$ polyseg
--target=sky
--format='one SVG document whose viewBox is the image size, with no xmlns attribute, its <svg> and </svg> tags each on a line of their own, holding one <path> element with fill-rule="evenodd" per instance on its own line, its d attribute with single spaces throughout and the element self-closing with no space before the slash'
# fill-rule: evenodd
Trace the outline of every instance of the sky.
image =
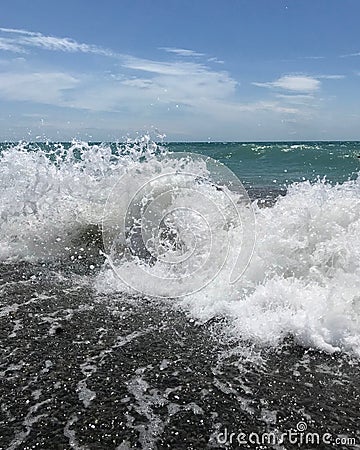
<svg viewBox="0 0 360 450">
<path fill-rule="evenodd" d="M 360 140 L 360 0 L 63 0 L 1 0 L 0 25 L 0 141 L 70 140 L 115 141 L 150 133 L 155 136 L 164 136 L 165 141 L 233 141 Z"/>
</svg>

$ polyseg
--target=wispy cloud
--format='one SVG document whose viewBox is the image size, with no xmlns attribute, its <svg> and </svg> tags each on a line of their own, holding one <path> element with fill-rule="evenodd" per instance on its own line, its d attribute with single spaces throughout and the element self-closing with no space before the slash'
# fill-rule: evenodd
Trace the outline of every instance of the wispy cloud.
<svg viewBox="0 0 360 450">
<path fill-rule="evenodd" d="M 208 58 L 207 61 L 209 62 L 213 62 L 219 64 L 225 64 L 225 61 L 221 60 L 219 60 L 219 59 L 215 57 L 210 57 L 212 58 Z"/>
<path fill-rule="evenodd" d="M 201 57 L 205 57 L 208 56 L 204 53 L 198 52 L 193 50 L 180 48 L 166 47 L 161 47 L 158 49 L 166 51 L 167 53 L 171 53 L 181 57 L 186 57 L 186 58 L 190 57 L 197 58 Z M 219 59 L 216 57 L 207 57 L 206 61 L 210 63 L 224 64 L 224 61 Z"/>
<path fill-rule="evenodd" d="M 354 52 L 356 53 L 346 54 L 340 55 L 341 58 L 356 57 L 360 56 L 360 52 Z"/>
<path fill-rule="evenodd" d="M 107 99 L 108 107 L 114 107 L 119 105 L 122 99 L 132 97 L 132 104 L 152 105 L 157 108 L 169 108 L 177 106 L 181 109 L 186 108 L 188 112 L 195 111 L 207 111 L 207 105 L 217 103 L 231 103 L 236 92 L 237 82 L 225 71 L 215 71 L 200 63 L 182 61 L 172 62 L 165 62 L 129 57 L 123 64 L 124 68 L 135 70 L 136 75 L 130 76 L 111 76 L 116 81 L 109 90 L 109 94 L 99 95 L 99 99 L 93 97 L 95 105 Z"/>
<path fill-rule="evenodd" d="M 15 40 L 6 38 L 0 37 L 0 50 L 2 50 L 17 53 L 26 53 L 26 51 L 24 47 L 16 43 Z"/>
<path fill-rule="evenodd" d="M 62 105 L 65 91 L 73 88 L 78 85 L 79 80 L 69 74 L 61 72 L 43 72 L 15 73 L 9 72 L 0 74 L 0 97 L 7 100 L 28 101 L 39 103 L 58 105 Z"/>
<path fill-rule="evenodd" d="M 110 50 L 93 45 L 81 43 L 69 38 L 62 38 L 51 36 L 47 36 L 40 33 L 18 29 L 4 28 L 0 28 L 0 32 L 11 37 L 0 37 L 0 49 L 20 53 L 27 53 L 30 47 L 34 47 L 41 48 L 45 50 L 68 52 L 75 52 L 92 53 L 100 55 L 113 57 L 117 55 Z"/>
<path fill-rule="evenodd" d="M 319 75 L 310 76 L 306 75 L 285 75 L 281 77 L 276 80 L 268 82 L 253 82 L 252 84 L 256 86 L 280 90 L 287 91 L 294 94 L 300 93 L 301 94 L 312 94 L 319 90 L 321 86 L 321 79 L 330 80 L 338 80 L 346 78 L 345 75 L 333 74 L 321 74 Z"/>
<path fill-rule="evenodd" d="M 40 48 L 45 50 L 67 52 L 73 52 L 91 53 L 121 59 L 127 55 L 117 53 L 112 50 L 89 44 L 81 43 L 69 38 L 51 36 L 36 32 L 26 30 L 0 27 L 0 33 L 4 34 L 0 38 L 0 50 L 3 50 L 18 53 L 28 53 L 31 48 Z M 184 58 L 196 57 L 197 58 L 206 56 L 206 54 L 189 49 L 170 47 L 160 47 L 160 49 L 177 56 Z M 208 62 L 222 63 L 224 62 L 215 57 L 207 58 Z"/>
<path fill-rule="evenodd" d="M 78 42 L 68 38 L 60 38 L 26 30 L 7 28 L 0 28 L 0 32 L 7 37 L 0 37 L 0 43 L 3 49 L 18 53 L 29 53 L 32 48 L 61 52 L 73 52 L 92 53 L 116 58 L 119 68 L 118 73 L 102 76 L 98 74 L 67 74 L 60 72 L 34 72 L 23 67 L 18 73 L 10 70 L 2 76 L 0 88 L 0 97 L 7 100 L 23 100 L 69 107 L 88 109 L 94 111 L 118 111 L 123 109 L 125 104 L 131 109 L 143 109 L 150 105 L 159 108 L 170 108 L 175 105 L 195 111 L 207 111 L 207 105 L 221 104 L 222 109 L 226 103 L 233 106 L 231 98 L 235 93 L 237 82 L 225 71 L 212 70 L 206 63 L 206 55 L 189 49 L 164 47 L 165 51 L 179 57 L 172 61 L 158 61 L 118 53 L 93 45 Z M 200 56 L 204 61 L 199 61 Z"/>
<path fill-rule="evenodd" d="M 29 53 L 32 48 L 40 48 L 44 50 L 75 53 L 75 52 L 90 53 L 109 57 L 124 60 L 124 65 L 137 70 L 137 66 L 131 67 L 140 63 L 140 59 L 134 58 L 128 55 L 117 53 L 110 49 L 100 47 L 96 45 L 81 43 L 69 38 L 51 36 L 36 32 L 26 30 L 0 27 L 0 34 L 4 35 L 0 37 L 0 50 L 18 53 Z M 194 50 L 174 47 L 160 47 L 160 49 L 182 58 L 195 58 L 206 57 L 205 53 L 198 52 Z M 157 66 L 151 65 L 148 66 L 150 72 L 159 73 L 160 69 L 165 72 L 176 69 L 170 68 L 166 69 L 166 63 L 159 62 Z M 209 57 L 205 61 L 221 64 L 225 62 L 215 57 Z M 140 66 L 139 70 L 143 70 Z"/>
<path fill-rule="evenodd" d="M 184 130 L 188 127 L 196 129 L 197 123 L 210 132 L 221 122 L 226 128 L 248 123 L 257 123 L 258 118 L 275 126 L 283 121 L 290 123 L 293 117 L 299 118 L 308 114 L 315 94 L 321 87 L 320 78 L 339 78 L 340 75 L 319 76 L 295 75 L 285 75 L 273 81 L 252 84 L 276 90 L 271 99 L 248 100 L 242 99 L 238 81 L 227 71 L 210 63 L 224 62 L 194 50 L 174 47 L 162 47 L 168 55 L 164 60 L 142 58 L 79 42 L 69 38 L 60 38 L 30 31 L 7 28 L 0 28 L 0 48 L 17 54 L 26 53 L 30 55 L 22 65 L 9 62 L 5 72 L 0 75 L 0 98 L 9 101 L 25 101 L 35 103 L 37 111 L 41 111 L 39 103 L 67 109 L 67 114 L 79 115 L 86 111 L 92 112 L 87 116 L 100 117 L 96 113 L 111 112 L 113 117 L 124 126 L 141 127 L 145 119 L 154 124 L 164 124 L 165 129 L 177 124 L 178 128 Z M 104 72 L 66 72 L 62 64 L 61 69 L 43 70 L 31 61 L 31 49 L 38 49 L 66 53 L 88 53 L 110 57 L 109 66 L 104 68 Z"/>
<path fill-rule="evenodd" d="M 285 75 L 274 81 L 268 82 L 253 82 L 252 84 L 259 87 L 271 88 L 280 89 L 288 91 L 295 92 L 309 93 L 314 92 L 320 89 L 321 83 L 318 79 L 313 77 L 302 75 Z"/>
<path fill-rule="evenodd" d="M 333 75 L 316 75 L 315 78 L 319 79 L 323 79 L 336 80 L 343 79 L 347 77 L 344 75 L 339 75 L 335 74 Z"/>
<path fill-rule="evenodd" d="M 308 104 L 314 101 L 315 97 L 313 94 L 276 94 L 276 98 L 277 98 L 284 101 L 288 103 L 297 104 Z"/>
<path fill-rule="evenodd" d="M 200 53 L 193 50 L 180 48 L 164 47 L 160 47 L 160 49 L 166 51 L 166 52 L 175 54 L 179 56 L 188 57 L 196 57 L 205 56 L 205 54 L 204 53 Z"/>
<path fill-rule="evenodd" d="M 200 64 L 183 62 L 161 63 L 156 61 L 133 59 L 131 66 L 139 70 L 138 76 L 127 77 L 123 74 L 113 74 L 101 79 L 99 74 L 91 77 L 79 74 L 73 75 L 61 72 L 28 72 L 24 66 L 23 73 L 8 72 L 0 75 L 0 98 L 7 100 L 27 101 L 96 112 L 114 112 L 128 116 L 130 111 L 140 118 L 148 111 L 154 121 L 162 117 L 168 116 L 171 111 L 186 121 L 191 117 L 206 117 L 220 121 L 232 123 L 242 119 L 253 113 L 266 114 L 270 112 L 286 116 L 299 113 L 297 105 L 286 105 L 282 100 L 246 102 L 235 101 L 237 83 L 226 71 L 214 71 Z M 140 76 L 142 72 L 151 73 L 151 77 Z"/>
<path fill-rule="evenodd" d="M 0 31 L 3 32 L 8 33 L 25 35 L 32 36 L 36 36 L 40 34 L 40 33 L 28 31 L 29 30 L 20 29 L 8 28 L 0 27 Z"/>
<path fill-rule="evenodd" d="M 191 62 L 165 62 L 139 58 L 131 56 L 124 57 L 123 64 L 123 68 L 124 67 L 135 70 L 143 71 L 155 74 L 162 75 L 169 75 L 178 76 L 185 75 L 190 73 L 192 74 L 202 72 L 207 69 L 203 64 Z"/>
<path fill-rule="evenodd" d="M 300 59 L 316 60 L 321 60 L 326 58 L 323 56 L 302 56 L 297 59 Z"/>
</svg>

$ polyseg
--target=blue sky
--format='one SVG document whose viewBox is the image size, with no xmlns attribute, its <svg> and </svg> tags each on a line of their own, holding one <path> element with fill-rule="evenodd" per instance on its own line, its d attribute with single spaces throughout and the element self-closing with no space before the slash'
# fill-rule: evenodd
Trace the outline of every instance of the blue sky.
<svg viewBox="0 0 360 450">
<path fill-rule="evenodd" d="M 65 0 L 53 2 L 48 0 L 1 0 L 0 24 L 0 140 L 68 140 L 74 138 L 89 140 L 119 140 L 148 132 L 166 134 L 166 140 L 233 140 L 360 140 L 360 0 L 103 0 Z"/>
</svg>

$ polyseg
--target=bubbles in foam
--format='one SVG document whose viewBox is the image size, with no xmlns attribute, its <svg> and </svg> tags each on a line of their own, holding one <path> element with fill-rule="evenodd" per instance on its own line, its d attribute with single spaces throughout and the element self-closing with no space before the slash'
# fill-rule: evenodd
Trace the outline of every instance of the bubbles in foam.
<svg viewBox="0 0 360 450">
<path fill-rule="evenodd" d="M 157 153 L 161 153 L 163 149 L 145 139 L 123 145 L 111 146 L 107 144 L 98 145 L 75 141 L 68 145 L 58 144 L 36 144 L 20 143 L 9 147 L 1 152 L 0 177 L 0 257 L 3 261 L 8 258 L 36 260 L 40 258 L 47 259 L 71 254 L 76 246 L 74 242 L 90 229 L 94 230 L 101 225 L 104 205 L 112 187 L 127 167 L 141 160 L 145 161 Z"/>
<path fill-rule="evenodd" d="M 106 204 L 103 225 L 104 245 L 108 262 L 120 280 L 131 288 L 143 294 L 161 297 L 179 297 L 199 290 L 212 281 L 227 262 L 233 261 L 228 282 L 233 282 L 240 277 L 250 259 L 255 237 L 253 212 L 247 193 L 235 175 L 224 166 L 208 157 L 186 153 L 164 155 L 144 164 L 135 165 L 128 169 L 113 188 Z M 229 238 L 231 229 L 235 229 L 238 236 L 237 247 L 232 247 Z"/>
<path fill-rule="evenodd" d="M 333 186 L 320 181 L 314 184 L 308 182 L 292 185 L 285 197 L 279 198 L 274 207 L 256 209 L 257 237 L 254 255 L 247 270 L 237 284 L 232 286 L 226 283 L 226 279 L 221 273 L 216 284 L 209 286 L 200 293 L 184 300 L 182 305 L 198 318 L 205 320 L 215 315 L 224 315 L 230 318 L 229 331 L 239 338 L 264 345 L 277 345 L 289 336 L 301 345 L 331 352 L 343 351 L 360 356 L 360 298 L 359 294 L 360 278 L 360 181 L 353 181 Z"/>
<path fill-rule="evenodd" d="M 331 352 L 340 351 L 360 355 L 360 184 L 359 180 L 333 186 L 321 181 L 311 184 L 307 182 L 291 185 L 285 197 L 281 197 L 272 208 L 258 208 L 254 203 L 256 224 L 256 244 L 251 262 L 241 277 L 233 276 L 234 268 L 246 268 L 245 259 L 238 258 L 252 224 L 249 206 L 230 185 L 229 180 L 221 186 L 215 163 L 201 158 L 173 158 L 161 148 L 146 140 L 115 147 L 74 142 L 68 146 L 33 148 L 27 144 L 20 144 L 2 152 L 0 168 L 0 258 L 39 259 L 57 258 L 73 254 L 79 238 L 91 229 L 93 234 L 100 229 L 107 200 L 104 240 L 113 265 L 122 270 L 123 282 L 107 264 L 95 280 L 97 288 L 104 291 L 120 290 L 133 292 L 132 286 L 147 293 L 172 297 L 192 293 L 177 303 L 194 317 L 204 321 L 215 316 L 228 317 L 228 332 L 242 341 L 247 340 L 263 345 L 279 345 L 288 336 L 302 345 Z M 186 286 L 186 274 L 193 274 L 192 289 L 178 288 L 180 278 Z M 116 191 L 113 186 L 122 186 L 123 190 Z"/>
</svg>

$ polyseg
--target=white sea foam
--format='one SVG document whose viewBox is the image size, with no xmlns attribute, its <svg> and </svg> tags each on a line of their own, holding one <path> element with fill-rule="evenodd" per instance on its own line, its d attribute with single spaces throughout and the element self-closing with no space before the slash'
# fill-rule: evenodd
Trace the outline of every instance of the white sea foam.
<svg viewBox="0 0 360 450">
<path fill-rule="evenodd" d="M 273 208 L 256 209 L 257 240 L 254 254 L 248 269 L 236 285 L 227 284 L 225 274 L 202 291 L 185 299 L 181 304 L 200 320 L 205 320 L 215 315 L 225 315 L 231 319 L 229 329 L 232 334 L 240 338 L 261 344 L 277 345 L 289 336 L 302 345 L 331 352 L 344 351 L 360 356 L 360 210 L 360 181 L 351 181 L 339 186 L 331 186 L 321 181 L 312 185 L 307 182 L 291 186 L 286 196 L 279 199 Z"/>
<path fill-rule="evenodd" d="M 198 320 L 205 321 L 215 316 L 228 317 L 226 328 L 233 337 L 261 345 L 279 346 L 288 336 L 302 345 L 331 352 L 340 351 L 360 356 L 360 180 L 333 186 L 321 180 L 313 184 L 306 182 L 290 186 L 287 195 L 270 208 L 259 208 L 254 204 L 256 223 L 256 245 L 250 264 L 241 278 L 234 284 L 229 283 L 229 276 L 244 239 L 243 228 L 233 223 L 225 200 L 222 221 L 215 215 L 207 217 L 211 230 L 216 233 L 220 242 L 226 239 L 229 244 L 229 254 L 225 261 L 221 250 L 212 256 L 214 265 L 221 268 L 204 288 L 173 303 Z M 145 141 L 136 146 L 125 147 L 122 156 L 113 155 L 109 146 L 98 146 L 75 142 L 66 153 L 61 146 L 53 156 L 58 160 L 52 163 L 42 149 L 31 153 L 21 144 L 3 153 L 0 166 L 0 260 L 22 259 L 39 260 L 74 254 L 74 242 L 83 228 L 92 225 L 101 226 L 106 201 L 114 185 L 127 170 L 137 168 L 138 174 L 135 185 L 152 174 L 164 173 L 178 163 L 166 158 L 160 163 L 155 154 L 161 150 Z M 116 275 L 106 263 L 94 283 L 102 292 L 131 291 Z M 149 273 L 162 278 L 164 267 L 160 261 L 134 258 L 117 261 L 129 275 L 138 273 L 133 268 L 143 264 Z M 224 191 L 215 189 L 212 183 L 200 185 L 200 190 L 217 203 L 224 199 Z M 191 172 L 198 171 L 199 177 L 206 177 L 207 169 L 201 161 L 192 163 Z M 152 292 L 164 294 L 164 281 L 153 282 Z M 122 215 L 120 202 L 114 208 L 110 222 Z M 188 229 L 200 227 L 195 233 L 201 235 L 201 224 L 193 217 Z M 191 203 L 191 197 L 182 197 L 181 204 L 185 207 Z M 170 283 L 167 295 L 173 297 Z M 185 216 L 178 215 L 177 219 L 186 220 Z M 78 152 L 83 156 L 73 157 Z"/>
<path fill-rule="evenodd" d="M 339 351 L 360 356 L 360 247 L 359 243 L 360 229 L 360 181 L 348 181 L 342 185 L 332 186 L 323 181 L 312 184 L 305 182 L 290 186 L 287 195 L 279 199 L 273 208 L 258 208 L 254 203 L 256 218 L 256 243 L 253 256 L 246 271 L 236 284 L 229 283 L 229 272 L 234 262 L 234 254 L 228 258 L 226 263 L 216 277 L 201 290 L 176 303 L 193 317 L 203 322 L 216 316 L 227 317 L 227 330 L 240 340 L 267 346 L 279 346 L 288 336 L 301 345 L 333 353 Z M 98 278 L 97 285 L 100 290 L 110 292 L 114 290 L 132 291 L 119 280 L 113 270 L 105 268 Z M 242 243 L 236 227 L 227 231 L 233 250 Z M 155 273 L 160 268 L 156 263 L 148 269 Z M 128 263 L 128 272 L 133 270 L 132 264 Z M 159 296 L 164 285 L 158 288 Z M 223 255 L 219 254 L 217 258 L 222 259 Z M 216 230 L 216 223 L 211 228 Z"/>
<path fill-rule="evenodd" d="M 133 166 L 153 156 L 155 152 L 162 151 L 156 145 L 150 143 L 145 138 L 137 143 L 119 148 L 121 155 L 114 154 L 109 145 L 92 145 L 82 142 L 73 142 L 67 151 L 61 144 L 55 145 L 50 152 L 43 148 L 35 148 L 35 151 L 29 151 L 29 144 L 21 143 L 1 153 L 0 163 L 0 260 L 15 259 L 37 260 L 41 258 L 46 259 L 61 255 L 71 255 L 74 250 L 73 242 L 86 227 L 101 224 L 105 202 L 113 186 L 129 165 Z"/>
</svg>

